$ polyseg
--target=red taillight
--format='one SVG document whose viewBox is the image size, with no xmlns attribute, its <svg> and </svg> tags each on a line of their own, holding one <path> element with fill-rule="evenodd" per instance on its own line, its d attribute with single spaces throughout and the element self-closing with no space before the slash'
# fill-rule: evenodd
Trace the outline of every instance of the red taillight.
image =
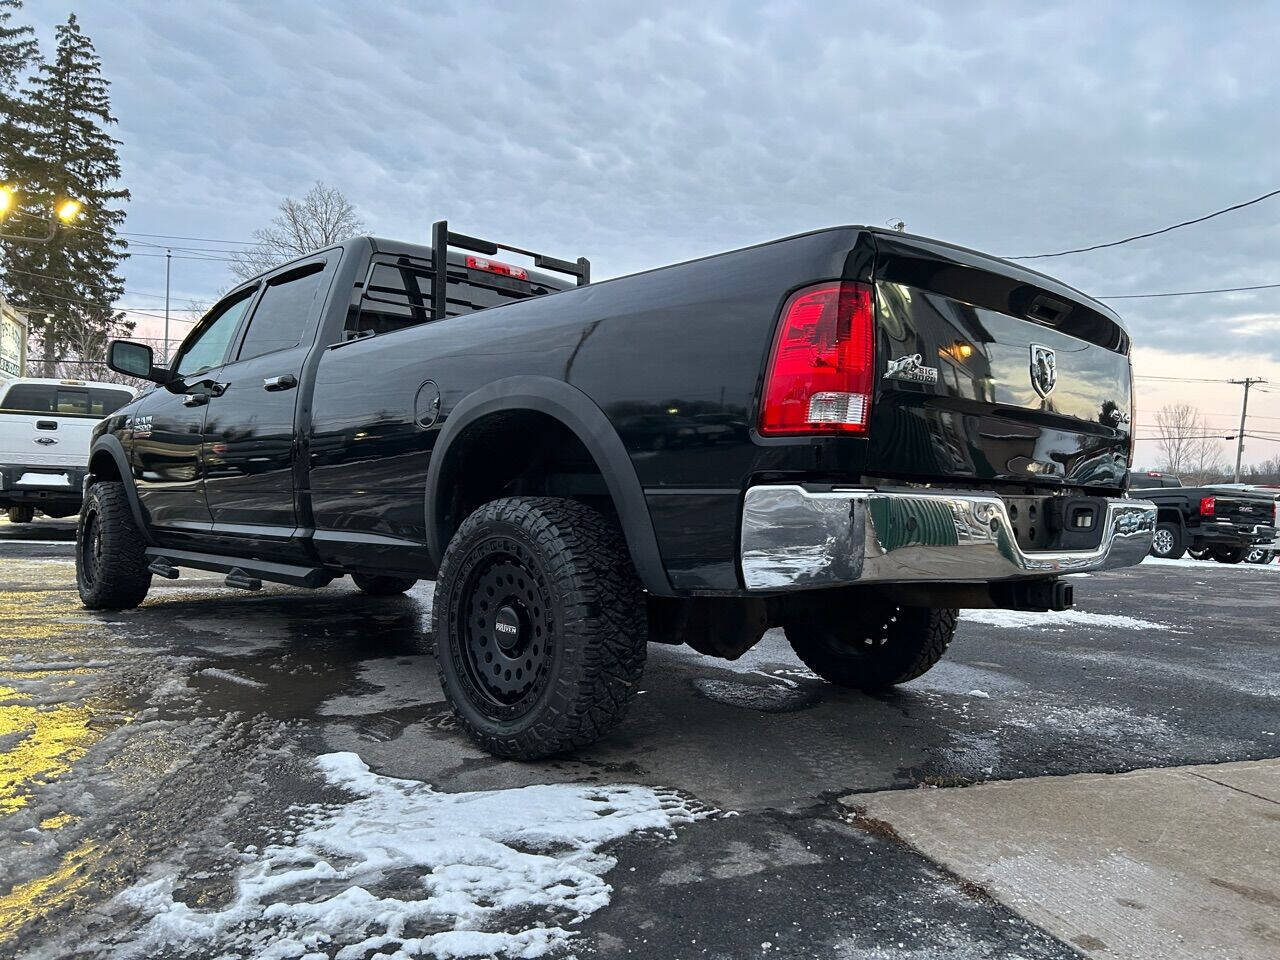
<svg viewBox="0 0 1280 960">
<path fill-rule="evenodd" d="M 528 275 L 525 269 L 500 262 L 472 256 L 466 256 L 466 266 L 471 269 L 476 269 L 521 280 L 528 280 Z"/>
<path fill-rule="evenodd" d="M 760 419 L 760 433 L 767 435 L 823 433 L 865 433 L 870 412 L 874 359 L 872 288 L 862 284 L 846 281 L 820 284 L 794 293 L 784 305 L 766 375 Z"/>
<path fill-rule="evenodd" d="M 1200 502 L 1200 514 L 1203 516 L 1213 516 L 1215 512 L 1216 501 L 1216 497 L 1203 497 Z"/>
</svg>

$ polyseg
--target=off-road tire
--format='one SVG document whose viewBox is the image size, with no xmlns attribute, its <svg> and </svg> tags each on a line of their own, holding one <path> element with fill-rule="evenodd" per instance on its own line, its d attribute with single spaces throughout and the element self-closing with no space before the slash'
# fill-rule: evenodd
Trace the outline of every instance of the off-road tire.
<svg viewBox="0 0 1280 960">
<path fill-rule="evenodd" d="M 1160 522 L 1157 527 L 1154 535 L 1150 552 L 1153 556 L 1166 559 L 1181 559 L 1186 553 L 1182 529 L 1180 525 L 1170 522 Z"/>
<path fill-rule="evenodd" d="M 89 609 L 119 610 L 136 607 L 146 598 L 152 580 L 145 554 L 145 541 L 134 520 L 123 484 L 117 481 L 103 481 L 88 487 L 80 512 L 75 556 L 77 585 L 83 605 Z"/>
<path fill-rule="evenodd" d="M 419 581 L 415 578 L 353 573 L 352 579 L 359 590 L 366 594 L 373 596 L 391 596 L 404 593 L 410 589 Z"/>
<path fill-rule="evenodd" d="M 1260 565 L 1266 565 L 1272 563 L 1276 556 L 1276 552 L 1259 548 L 1254 548 L 1247 553 L 1245 559 L 1248 563 Z"/>
<path fill-rule="evenodd" d="M 593 743 L 622 719 L 635 696 L 646 658 L 647 614 L 643 591 L 618 529 L 597 511 L 569 499 L 520 497 L 492 501 L 480 507 L 463 522 L 447 546 L 438 575 L 432 618 L 435 649 L 441 685 L 463 728 L 485 750 L 499 757 L 532 760 L 571 751 Z M 516 633 L 498 634 L 500 622 L 516 623 Z"/>
<path fill-rule="evenodd" d="M 35 514 L 35 508 L 29 505 L 16 505 L 8 508 L 8 518 L 11 523 L 24 524 L 33 522 Z"/>
<path fill-rule="evenodd" d="M 924 674 L 942 658 L 954 634 L 958 609 L 900 606 L 870 597 L 837 593 L 830 596 L 819 595 L 789 615 L 784 625 L 786 636 L 797 655 L 816 675 L 838 686 L 875 691 L 910 681 Z"/>
<path fill-rule="evenodd" d="M 1209 553 L 1216 562 L 1227 564 L 1237 564 L 1243 561 L 1247 551 L 1243 548 L 1213 548 Z"/>
</svg>

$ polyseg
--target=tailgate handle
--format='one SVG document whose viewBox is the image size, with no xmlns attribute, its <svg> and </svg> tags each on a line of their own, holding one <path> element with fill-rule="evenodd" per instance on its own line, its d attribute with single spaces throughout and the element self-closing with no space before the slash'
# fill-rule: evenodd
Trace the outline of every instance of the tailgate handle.
<svg viewBox="0 0 1280 960">
<path fill-rule="evenodd" d="M 41 430 L 58 430 L 58 425 L 57 421 L 51 420 L 37 420 L 35 424 L 36 429 Z"/>
<path fill-rule="evenodd" d="M 1027 311 L 1027 316 L 1034 320 L 1052 325 L 1064 320 L 1070 310 L 1070 305 L 1044 295 L 1038 295 L 1034 299 Z"/>
</svg>

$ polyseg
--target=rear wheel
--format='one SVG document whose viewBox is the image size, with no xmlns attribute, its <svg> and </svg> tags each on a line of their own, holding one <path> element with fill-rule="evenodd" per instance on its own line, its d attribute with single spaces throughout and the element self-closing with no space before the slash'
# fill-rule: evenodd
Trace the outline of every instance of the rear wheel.
<svg viewBox="0 0 1280 960">
<path fill-rule="evenodd" d="M 1243 548 L 1215 548 L 1211 550 L 1211 557 L 1218 562 L 1226 564 L 1239 564 L 1244 558 L 1247 551 Z"/>
<path fill-rule="evenodd" d="M 84 606 L 90 609 L 124 609 L 138 606 L 147 595 L 152 579 L 145 555 L 145 541 L 134 520 L 122 482 L 102 481 L 88 488 L 80 514 L 77 536 L 76 563 L 77 586 Z"/>
<path fill-rule="evenodd" d="M 417 579 L 413 578 L 382 575 L 370 575 L 357 573 L 352 575 L 352 579 L 359 590 L 367 594 L 375 596 L 388 596 L 405 593 L 417 583 Z"/>
<path fill-rule="evenodd" d="M 943 656 L 953 636 L 958 612 L 955 608 L 935 608 L 900 606 L 870 597 L 844 595 L 816 600 L 789 617 L 784 626 L 787 637 L 797 655 L 815 674 L 836 685 L 873 691 L 909 681 L 923 675 Z"/>
<path fill-rule="evenodd" d="M 10 522 L 24 524 L 32 522 L 35 515 L 35 511 L 34 507 L 27 505 L 16 505 L 8 508 L 8 517 Z"/>
<path fill-rule="evenodd" d="M 1261 548 L 1254 548 L 1247 553 L 1245 559 L 1248 563 L 1263 565 L 1272 563 L 1276 555 L 1275 551 L 1272 551 Z"/>
<path fill-rule="evenodd" d="M 647 613 L 643 592 L 618 530 L 599 513 L 577 502 L 551 498 L 508 498 L 484 504 L 463 522 L 445 551 L 438 578 L 432 617 L 441 685 L 466 731 L 487 751 L 501 757 L 535 759 L 579 748 L 595 741 L 622 719 L 636 692 L 646 657 Z"/>
<path fill-rule="evenodd" d="M 1154 535 L 1150 552 L 1154 556 L 1167 559 L 1180 559 L 1186 552 L 1181 528 L 1176 524 L 1169 522 L 1161 522 L 1157 527 Z"/>
</svg>

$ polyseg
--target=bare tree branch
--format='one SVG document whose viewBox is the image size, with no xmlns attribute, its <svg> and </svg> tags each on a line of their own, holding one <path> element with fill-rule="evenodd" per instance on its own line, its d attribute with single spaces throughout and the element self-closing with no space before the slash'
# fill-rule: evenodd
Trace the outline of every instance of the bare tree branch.
<svg viewBox="0 0 1280 960">
<path fill-rule="evenodd" d="M 342 241 L 363 231 L 364 225 L 355 208 L 341 191 L 318 181 L 299 201 L 287 196 L 281 203 L 278 214 L 268 226 L 254 232 L 256 246 L 236 255 L 230 269 L 240 279 L 249 279 L 264 271 L 295 258 Z"/>
<path fill-rule="evenodd" d="M 1225 470 L 1225 459 L 1221 449 L 1202 416 L 1196 408 L 1186 403 L 1163 406 L 1155 415 L 1157 444 L 1160 454 L 1160 471 L 1178 476 L 1189 486 L 1220 480 Z"/>
</svg>

